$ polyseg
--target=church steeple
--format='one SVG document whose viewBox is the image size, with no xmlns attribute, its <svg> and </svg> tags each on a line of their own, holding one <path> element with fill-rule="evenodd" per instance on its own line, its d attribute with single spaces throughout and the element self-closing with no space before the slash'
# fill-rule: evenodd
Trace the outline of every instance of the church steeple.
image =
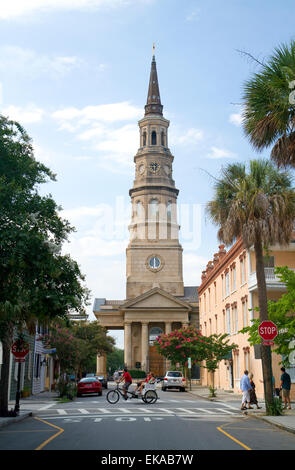
<svg viewBox="0 0 295 470">
<path fill-rule="evenodd" d="M 155 47 L 153 44 L 153 55 L 151 67 L 149 86 L 147 100 L 145 107 L 145 116 L 150 114 L 163 115 L 162 111 L 163 107 L 161 103 L 159 88 L 157 73 L 156 63 L 155 58 Z"/>
</svg>

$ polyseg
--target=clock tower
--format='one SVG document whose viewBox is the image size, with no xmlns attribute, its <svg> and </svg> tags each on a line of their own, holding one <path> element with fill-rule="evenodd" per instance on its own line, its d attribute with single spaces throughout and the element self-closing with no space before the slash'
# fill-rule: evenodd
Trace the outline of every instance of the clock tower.
<svg viewBox="0 0 295 470">
<path fill-rule="evenodd" d="M 177 222 L 177 199 L 178 193 L 172 175 L 173 156 L 168 147 L 168 133 L 169 121 L 163 117 L 163 107 L 161 103 L 155 56 L 153 55 L 151 66 L 150 79 L 144 117 L 139 121 L 140 141 L 140 146 L 134 158 L 135 168 L 135 177 L 132 189 L 129 191 L 132 205 L 132 215 L 129 227 L 130 237 L 130 242 L 126 251 L 127 272 L 126 299 L 132 299 L 152 289 L 157 287 L 174 296 L 183 296 L 184 292 L 182 268 L 182 248 L 179 242 L 179 226 Z"/>
</svg>

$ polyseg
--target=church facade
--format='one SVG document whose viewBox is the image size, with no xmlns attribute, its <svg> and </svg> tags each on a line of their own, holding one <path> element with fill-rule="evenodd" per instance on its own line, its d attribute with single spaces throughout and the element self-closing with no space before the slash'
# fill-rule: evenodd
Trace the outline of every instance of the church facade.
<svg viewBox="0 0 295 470">
<path fill-rule="evenodd" d="M 126 300 L 109 300 L 102 298 L 95 298 L 93 311 L 98 321 L 109 330 L 116 329 L 124 329 L 124 364 L 130 369 L 139 368 L 146 371 L 150 370 L 157 375 L 162 375 L 169 365 L 157 352 L 153 344 L 157 336 L 188 325 L 199 326 L 197 286 L 185 287 L 183 281 L 182 247 L 179 241 L 179 226 L 177 220 L 177 197 L 179 192 L 173 179 L 173 157 L 168 146 L 168 133 L 169 121 L 163 117 L 163 106 L 161 102 L 155 57 L 153 54 L 147 100 L 144 117 L 139 121 L 140 146 L 134 158 L 135 168 L 135 179 L 129 192 L 132 206 L 131 222 L 129 226 L 130 241 L 126 251 Z M 97 357 L 97 374 L 106 374 L 106 357 Z"/>
</svg>

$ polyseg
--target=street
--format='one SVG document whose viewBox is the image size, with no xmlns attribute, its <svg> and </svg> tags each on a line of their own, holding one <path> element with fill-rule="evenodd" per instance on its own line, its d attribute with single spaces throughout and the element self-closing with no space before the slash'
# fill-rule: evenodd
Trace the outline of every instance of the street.
<svg viewBox="0 0 295 470">
<path fill-rule="evenodd" d="M 236 402 L 231 403 L 211 402 L 187 393 L 171 391 L 164 392 L 158 391 L 159 398 L 156 404 L 147 405 L 140 399 L 133 399 L 126 402 L 121 398 L 116 405 L 110 405 L 106 399 L 107 390 L 103 390 L 103 396 L 84 396 L 69 403 L 59 403 L 51 400 L 46 403 L 41 403 L 37 401 L 21 402 L 21 409 L 33 410 L 33 416 L 21 422 L 12 424 L 0 430 L 0 450 L 7 450 L 160 450 L 164 449 L 177 450 L 290 450 L 295 448 L 295 435 L 281 430 L 263 421 L 242 414 Z"/>
</svg>

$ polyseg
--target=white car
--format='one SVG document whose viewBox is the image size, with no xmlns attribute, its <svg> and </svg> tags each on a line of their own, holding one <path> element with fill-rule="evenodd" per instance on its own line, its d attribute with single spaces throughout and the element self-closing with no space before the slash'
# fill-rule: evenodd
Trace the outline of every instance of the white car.
<svg viewBox="0 0 295 470">
<path fill-rule="evenodd" d="M 183 392 L 185 391 L 186 385 L 186 380 L 181 371 L 167 371 L 162 384 L 162 391 L 166 391 L 169 388 L 176 388 Z"/>
</svg>

